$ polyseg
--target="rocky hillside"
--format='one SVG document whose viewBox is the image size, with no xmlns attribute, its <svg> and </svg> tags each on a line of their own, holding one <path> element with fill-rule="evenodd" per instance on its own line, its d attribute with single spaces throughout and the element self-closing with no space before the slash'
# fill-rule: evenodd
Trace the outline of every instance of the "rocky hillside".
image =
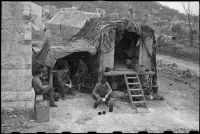
<svg viewBox="0 0 200 134">
<path fill-rule="evenodd" d="M 155 14 L 153 15 L 157 15 L 161 19 L 167 20 L 165 19 L 171 20 L 176 16 L 180 17 L 178 18 L 187 17 L 184 15 L 179 13 L 177 10 L 171 9 L 162 5 L 157 2 L 136 2 L 138 1 L 132 2 L 126 2 L 118 1 L 114 2 L 106 1 L 91 1 L 85 2 L 79 1 L 75 2 L 71 1 L 62 1 L 56 2 L 58 1 L 52 1 L 40 2 L 32 1 L 35 3 L 41 6 L 49 5 L 54 6 L 57 8 L 68 7 L 72 7 L 70 6 L 74 5 L 86 11 L 91 11 L 96 9 L 97 8 L 101 8 L 105 9 L 107 14 L 110 14 L 116 12 L 118 13 L 120 18 L 125 17 L 127 16 L 128 10 L 128 4 L 130 4 L 133 8 L 135 12 L 135 16 L 143 16 L 145 12 Z"/>
</svg>

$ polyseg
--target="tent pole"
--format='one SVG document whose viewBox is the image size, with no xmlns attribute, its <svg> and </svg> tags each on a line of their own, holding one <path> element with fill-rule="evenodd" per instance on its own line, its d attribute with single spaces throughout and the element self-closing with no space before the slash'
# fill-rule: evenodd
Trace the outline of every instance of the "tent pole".
<svg viewBox="0 0 200 134">
<path fill-rule="evenodd" d="M 53 71 L 51 70 L 53 70 L 50 66 L 48 70 L 49 78 L 49 83 L 52 87 L 53 85 Z"/>
</svg>

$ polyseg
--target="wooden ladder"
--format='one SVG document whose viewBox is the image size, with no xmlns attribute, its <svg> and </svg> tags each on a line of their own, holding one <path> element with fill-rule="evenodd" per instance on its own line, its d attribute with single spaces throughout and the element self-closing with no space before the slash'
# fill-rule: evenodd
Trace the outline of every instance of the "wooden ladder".
<svg viewBox="0 0 200 134">
<path fill-rule="evenodd" d="M 138 74 L 136 74 L 130 75 L 129 73 L 127 77 L 127 74 L 124 74 L 124 77 L 126 84 L 129 96 L 129 97 L 131 104 L 132 108 L 135 109 L 136 109 L 136 106 L 133 104 L 142 104 L 142 102 L 147 109 L 145 97 L 143 92 L 141 84 L 139 79 Z M 142 97 L 143 100 L 141 101 L 133 101 L 133 98 L 140 98 L 138 97 Z M 135 92 L 139 92 L 139 94 L 135 95 L 136 94 L 132 94 Z M 139 85 L 139 87 L 135 88 L 134 89 L 135 85 Z M 133 82 L 129 82 L 129 80 L 133 80 Z M 135 83 L 134 80 L 137 80 Z M 131 86 L 133 87 L 130 87 Z"/>
</svg>

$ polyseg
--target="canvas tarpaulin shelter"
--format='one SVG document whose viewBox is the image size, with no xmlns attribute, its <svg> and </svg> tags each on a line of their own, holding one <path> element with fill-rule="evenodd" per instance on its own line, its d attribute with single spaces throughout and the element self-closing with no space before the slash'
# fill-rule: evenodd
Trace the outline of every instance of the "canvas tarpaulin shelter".
<svg viewBox="0 0 200 134">
<path fill-rule="evenodd" d="M 155 41 L 154 32 L 149 26 L 144 25 L 140 25 L 136 23 L 126 19 L 122 20 L 109 20 L 106 18 L 91 18 L 88 22 L 87 20 L 85 24 L 80 30 L 80 31 L 64 42 L 63 45 L 52 44 L 52 42 L 47 37 L 46 42 L 46 44 L 42 50 L 35 56 L 36 62 L 50 67 L 53 68 L 57 60 L 71 54 L 75 52 L 81 52 L 86 51 L 92 54 L 93 56 L 98 50 L 102 53 L 109 53 L 115 46 L 111 46 L 111 42 L 115 41 L 115 45 L 122 37 L 123 31 L 127 30 L 127 31 L 136 33 L 141 36 L 140 37 L 138 41 L 136 46 L 141 48 L 140 49 L 140 63 L 145 65 L 147 63 L 151 66 L 151 70 L 155 72 L 156 72 Z"/>
<path fill-rule="evenodd" d="M 100 13 L 92 13 L 77 11 L 61 11 L 57 13 L 53 18 L 46 22 L 46 26 L 45 26 L 47 31 L 49 35 L 51 44 L 57 45 L 61 46 L 66 45 L 66 41 L 74 35 L 84 26 L 85 22 L 91 18 L 100 17 Z"/>
</svg>

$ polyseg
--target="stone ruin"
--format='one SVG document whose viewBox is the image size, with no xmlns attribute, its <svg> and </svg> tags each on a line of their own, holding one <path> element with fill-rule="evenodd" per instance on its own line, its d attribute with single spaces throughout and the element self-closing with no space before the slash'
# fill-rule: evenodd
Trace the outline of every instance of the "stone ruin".
<svg viewBox="0 0 200 134">
<path fill-rule="evenodd" d="M 1 90 L 1 96 L 2 108 L 11 110 L 16 109 L 30 109 L 34 108 L 34 104 L 35 96 L 34 90 L 32 87 L 32 38 L 31 34 L 32 34 L 31 30 L 32 26 L 31 19 L 34 15 L 36 16 L 35 23 L 39 25 L 40 24 L 40 18 L 37 16 L 40 16 L 40 8 L 36 5 L 29 2 L 10 2 L 2 1 L 2 25 L 1 31 L 2 35 L 1 40 L 1 54 L 2 58 L 1 63 L 1 83 L 2 81 Z"/>
</svg>

